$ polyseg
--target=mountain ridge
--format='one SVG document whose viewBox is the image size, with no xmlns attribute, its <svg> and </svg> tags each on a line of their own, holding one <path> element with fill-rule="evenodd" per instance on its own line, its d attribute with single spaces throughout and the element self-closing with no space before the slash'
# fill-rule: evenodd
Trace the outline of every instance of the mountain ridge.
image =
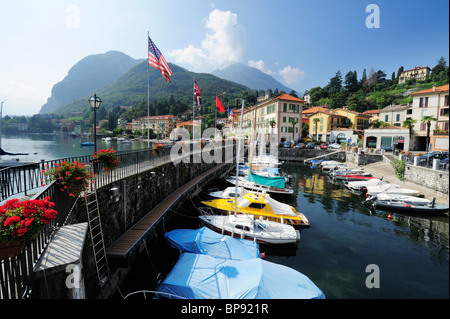
<svg viewBox="0 0 450 319">
<path fill-rule="evenodd" d="M 211 74 L 246 86 L 253 90 L 264 90 L 270 89 L 274 91 L 277 87 L 279 91 L 283 90 L 287 93 L 289 93 L 293 90 L 284 85 L 276 80 L 271 76 L 263 72 L 258 69 L 253 67 L 247 66 L 241 63 L 234 63 L 222 69 L 217 69 L 212 71 Z"/>
<path fill-rule="evenodd" d="M 117 79 L 142 60 L 134 59 L 127 55 L 121 52 L 112 50 L 105 53 L 96 54 L 87 56 L 79 61 L 70 68 L 63 80 L 55 84 L 51 91 L 51 95 L 45 104 L 41 106 L 39 114 L 51 113 L 56 111 L 63 106 L 90 93 L 99 88 Z"/>
</svg>

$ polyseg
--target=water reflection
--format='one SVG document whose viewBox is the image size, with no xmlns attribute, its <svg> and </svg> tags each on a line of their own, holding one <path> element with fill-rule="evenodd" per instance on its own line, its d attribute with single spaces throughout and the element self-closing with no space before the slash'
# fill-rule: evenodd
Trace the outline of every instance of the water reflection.
<svg viewBox="0 0 450 319">
<path fill-rule="evenodd" d="M 449 222 L 448 215 L 435 216 L 408 215 L 376 209 L 364 203 L 364 198 L 349 191 L 342 182 L 332 180 L 325 174 L 308 166 L 297 163 L 288 163 L 283 166 L 282 173 L 288 175 L 292 175 L 292 182 L 296 186 L 294 196 L 290 203 L 310 219 L 319 208 L 315 205 L 320 203 L 323 210 L 329 214 L 333 214 L 340 222 L 349 222 L 365 228 L 381 227 L 381 230 L 389 232 L 393 231 L 400 237 L 407 238 L 418 244 L 429 248 L 448 261 L 449 251 Z M 380 219 L 376 222 L 362 218 L 358 218 L 358 214 Z M 388 222 L 394 227 L 388 227 L 387 223 L 379 224 L 383 222 Z M 311 205 L 306 205 L 305 200 Z"/>
</svg>

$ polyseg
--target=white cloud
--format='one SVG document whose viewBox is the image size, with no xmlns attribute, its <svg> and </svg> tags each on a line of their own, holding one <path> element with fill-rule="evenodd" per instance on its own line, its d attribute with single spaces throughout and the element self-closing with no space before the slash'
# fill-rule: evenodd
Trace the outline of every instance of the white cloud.
<svg viewBox="0 0 450 319">
<path fill-rule="evenodd" d="M 265 65 L 264 61 L 260 60 L 257 61 L 251 60 L 249 62 L 248 60 L 249 66 L 250 66 L 260 70 L 261 71 L 272 76 L 276 75 L 276 72 L 275 72 L 271 70 L 267 67 Z"/>
<path fill-rule="evenodd" d="M 278 73 L 286 83 L 288 85 L 290 85 L 298 83 L 304 78 L 304 71 L 297 68 L 292 68 L 290 65 L 278 71 Z"/>
<path fill-rule="evenodd" d="M 202 41 L 200 48 L 190 45 L 186 48 L 170 51 L 168 55 L 174 59 L 176 63 L 183 64 L 187 64 L 196 71 L 208 71 L 226 66 L 231 63 L 239 61 L 244 53 L 245 33 L 244 27 L 238 23 L 237 14 L 227 11 L 221 11 L 215 8 L 210 14 L 208 18 L 205 22 L 205 27 L 210 31 Z"/>
</svg>

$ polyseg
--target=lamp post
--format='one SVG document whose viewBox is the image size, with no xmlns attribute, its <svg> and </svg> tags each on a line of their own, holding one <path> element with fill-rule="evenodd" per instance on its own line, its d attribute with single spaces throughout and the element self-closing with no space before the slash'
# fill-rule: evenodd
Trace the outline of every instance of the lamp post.
<svg viewBox="0 0 450 319">
<path fill-rule="evenodd" d="M 99 108 L 102 102 L 100 98 L 96 96 L 95 92 L 93 96 L 89 99 L 90 107 L 93 109 L 94 113 L 94 154 L 95 154 L 97 150 L 96 131 L 96 112 Z"/>
</svg>

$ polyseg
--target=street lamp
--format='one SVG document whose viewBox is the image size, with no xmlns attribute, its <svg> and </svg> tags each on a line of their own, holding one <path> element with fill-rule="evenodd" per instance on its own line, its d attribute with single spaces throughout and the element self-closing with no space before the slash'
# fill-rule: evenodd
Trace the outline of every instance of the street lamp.
<svg viewBox="0 0 450 319">
<path fill-rule="evenodd" d="M 95 92 L 94 95 L 89 100 L 90 107 L 94 110 L 94 154 L 95 154 L 97 150 L 96 131 L 96 112 L 99 108 L 102 102 L 100 98 L 96 96 Z"/>
</svg>

